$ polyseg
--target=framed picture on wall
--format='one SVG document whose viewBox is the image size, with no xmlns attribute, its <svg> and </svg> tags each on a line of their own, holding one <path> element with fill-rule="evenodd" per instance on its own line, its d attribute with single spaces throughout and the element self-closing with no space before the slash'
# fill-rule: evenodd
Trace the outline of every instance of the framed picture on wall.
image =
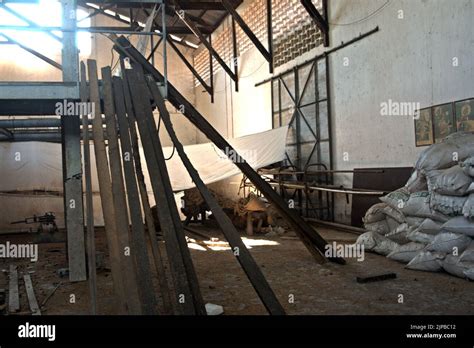
<svg viewBox="0 0 474 348">
<path fill-rule="evenodd" d="M 435 143 L 441 142 L 445 137 L 455 132 L 456 132 L 456 127 L 454 122 L 454 118 L 453 103 L 449 103 L 447 104 L 439 105 L 432 108 L 433 129 L 434 135 L 434 139 Z"/>
<path fill-rule="evenodd" d="M 455 103 L 455 107 L 456 121 L 457 131 L 474 131 L 474 99 L 466 99 L 468 100 L 459 101 Z"/>
<path fill-rule="evenodd" d="M 418 119 L 415 119 L 415 132 L 416 146 L 427 146 L 433 144 L 433 125 L 432 121 L 431 108 L 427 108 L 419 110 L 419 115 Z"/>
</svg>

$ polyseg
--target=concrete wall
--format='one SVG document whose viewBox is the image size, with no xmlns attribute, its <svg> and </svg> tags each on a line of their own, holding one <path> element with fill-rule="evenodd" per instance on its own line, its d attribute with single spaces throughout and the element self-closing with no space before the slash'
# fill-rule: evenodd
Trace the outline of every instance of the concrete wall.
<svg viewBox="0 0 474 348">
<path fill-rule="evenodd" d="M 335 169 L 348 169 L 368 167 L 393 167 L 412 166 L 422 148 L 416 148 L 413 119 L 409 116 L 381 116 L 380 104 L 388 101 L 420 103 L 421 108 L 474 96 L 474 64 L 472 58 L 474 39 L 472 35 L 472 15 L 474 11 L 474 3 L 470 0 L 356 0 L 329 0 L 329 7 L 331 48 L 336 46 L 378 26 L 381 30 L 370 37 L 330 55 L 330 84 L 332 116 L 333 161 Z M 198 93 L 196 103 L 199 110 L 223 133 L 226 129 L 226 115 L 219 111 L 220 105 L 228 105 L 227 120 L 232 126 L 235 136 L 256 132 L 271 126 L 270 84 L 253 88 L 254 83 L 270 76 L 265 65 L 248 79 L 245 85 L 237 95 L 229 87 L 223 95 L 216 95 L 216 105 L 211 105 L 208 99 Z M 240 58 L 241 76 L 259 65 L 264 60 L 254 47 Z M 351 205 L 345 202 L 345 196 L 336 196 L 336 221 L 349 222 Z M 321 46 L 276 69 L 276 74 L 327 50 Z M 337 175 L 337 183 L 351 188 L 353 175 Z M 214 77 L 221 86 L 224 79 L 222 70 Z M 453 67 L 453 57 L 458 57 L 459 65 Z M 239 9 L 247 5 L 247 0 Z"/>
</svg>

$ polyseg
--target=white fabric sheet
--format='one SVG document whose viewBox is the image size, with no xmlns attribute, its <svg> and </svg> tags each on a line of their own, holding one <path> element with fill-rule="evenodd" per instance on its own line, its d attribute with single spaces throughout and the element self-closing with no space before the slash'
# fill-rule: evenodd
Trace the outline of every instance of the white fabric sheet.
<svg viewBox="0 0 474 348">
<path fill-rule="evenodd" d="M 4 194 L 15 190 L 21 192 L 38 190 L 43 191 L 62 192 L 63 188 L 61 156 L 61 145 L 57 144 L 36 142 L 26 142 L 24 143 L 0 143 L 0 200 L 0 232 L 11 229 L 16 226 L 9 225 L 10 221 L 19 220 L 34 214 L 43 214 L 49 211 L 56 212 L 62 226 L 62 198 L 36 195 L 34 200 L 31 195 L 24 197 L 17 195 Z M 285 142 L 287 131 L 287 126 L 277 129 L 229 140 L 229 142 L 255 170 L 259 168 L 284 160 L 285 156 Z M 204 183 L 208 184 L 219 181 L 240 173 L 239 169 L 229 160 L 225 154 L 211 143 L 184 146 L 185 151 L 200 175 Z M 195 186 L 181 161 L 178 154 L 174 153 L 173 157 L 166 163 L 175 193 Z M 91 148 L 92 183 L 94 193 L 99 192 L 93 145 Z M 103 221 L 100 204 L 95 203 L 94 212 L 96 224 L 101 225 Z M 145 169 L 145 179 L 152 203 L 153 201 L 150 179 Z M 163 150 L 166 158 L 170 157 L 173 147 L 165 147 Z M 142 166 L 146 168 L 145 157 L 142 151 Z M 228 152 L 231 157 L 234 153 Z"/>
</svg>

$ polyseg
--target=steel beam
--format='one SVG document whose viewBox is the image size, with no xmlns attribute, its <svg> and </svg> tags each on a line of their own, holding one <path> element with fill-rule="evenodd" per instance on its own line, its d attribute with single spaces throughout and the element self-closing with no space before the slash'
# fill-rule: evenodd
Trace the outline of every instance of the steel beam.
<svg viewBox="0 0 474 348">
<path fill-rule="evenodd" d="M 62 10 L 62 26 L 63 30 L 62 47 L 62 74 L 64 82 L 74 82 L 78 83 L 79 79 L 79 51 L 76 42 L 76 28 L 77 30 L 76 15 L 77 5 L 76 0 L 61 0 Z"/>
<path fill-rule="evenodd" d="M 77 83 L 59 82 L 13 82 L 0 82 L 0 100 L 4 99 L 7 100 L 27 100 L 35 99 L 50 100 L 55 100 L 63 102 L 63 100 L 71 100 L 69 99 L 78 100 L 79 98 L 79 88 Z M 53 112 L 48 115 L 54 114 L 54 110 Z"/>
<path fill-rule="evenodd" d="M 62 124 L 62 153 L 63 163 L 64 195 L 65 219 L 67 234 L 67 249 L 69 273 L 69 281 L 82 281 L 87 280 L 85 254 L 83 212 L 82 179 L 82 172 L 80 134 L 80 120 L 78 115 L 73 116 L 65 116 L 61 118 Z"/>
<path fill-rule="evenodd" d="M 188 62 L 186 58 L 181 52 L 174 44 L 172 41 L 168 41 L 169 44 L 180 58 L 183 62 L 193 74 L 195 77 L 201 84 L 206 90 L 209 94 L 212 94 L 212 90 L 210 86 L 208 85 L 194 68 L 192 64 Z"/>
<path fill-rule="evenodd" d="M 248 26 L 243 19 L 237 12 L 232 5 L 228 0 L 222 0 L 222 3 L 226 9 L 232 17 L 239 25 L 244 32 L 264 57 L 269 63 L 272 61 L 272 56 L 263 45 L 253 32 Z"/>
<path fill-rule="evenodd" d="M 210 51 L 209 53 L 209 68 L 210 78 L 211 98 L 211 103 L 214 103 L 214 72 L 213 57 Z M 209 37 L 208 35 L 209 43 L 212 47 L 212 35 L 209 35 Z M 237 76 L 236 74 L 236 78 L 237 80 Z"/>
<path fill-rule="evenodd" d="M 0 7 L 14 16 L 20 19 L 25 22 L 30 26 L 39 28 L 42 27 L 35 22 L 29 19 L 18 12 L 14 10 L 2 3 L 0 3 Z M 62 38 L 51 32 L 47 32 L 45 33 L 59 42 L 62 42 Z"/>
<path fill-rule="evenodd" d="M 232 71 L 211 45 L 206 39 L 203 34 L 195 24 L 188 18 L 186 13 L 181 8 L 176 0 L 170 0 L 175 9 L 175 11 L 179 18 L 188 26 L 195 36 L 199 38 L 200 42 L 208 49 L 211 54 L 218 62 L 227 74 L 235 81 L 237 79 L 235 75 Z"/>
<path fill-rule="evenodd" d="M 187 10 L 211 10 L 226 11 L 220 1 L 206 1 L 202 0 L 196 1 L 184 0 L 180 0 L 180 5 L 182 9 Z M 153 7 L 157 3 L 163 3 L 163 0 L 115 0 L 114 2 L 117 7 L 126 8 L 134 8 Z M 109 4 L 111 0 L 78 0 L 80 5 L 84 5 L 88 3 L 92 3 L 98 5 L 102 5 Z M 237 1 L 232 1 L 237 5 L 243 2 L 239 0 Z"/>
<path fill-rule="evenodd" d="M 269 63 L 270 73 L 273 73 L 274 69 L 273 54 L 273 17 L 272 4 L 272 0 L 267 0 L 267 6 L 266 4 L 267 14 L 267 29 L 268 47 L 268 51 L 271 58 L 271 60 Z"/>
<path fill-rule="evenodd" d="M 325 18 L 321 15 L 314 5 L 311 0 L 300 0 L 301 3 L 323 34 L 324 38 L 324 45 L 325 47 L 329 46 L 329 24 L 327 20 L 327 17 Z M 326 16 L 327 16 L 327 4 L 322 6 Z"/>
<path fill-rule="evenodd" d="M 232 25 L 232 34 L 233 54 L 233 61 L 234 73 L 237 79 L 235 82 L 235 91 L 237 92 L 239 91 L 239 87 L 238 64 L 238 59 L 237 42 L 237 38 L 235 21 L 232 17 L 231 27 Z"/>
<path fill-rule="evenodd" d="M 7 39 L 10 42 L 18 46 L 24 50 L 35 56 L 40 59 L 58 69 L 61 70 L 63 69 L 61 65 L 53 60 L 44 55 L 37 51 L 19 42 L 6 34 L 0 33 L 0 35 Z"/>
</svg>

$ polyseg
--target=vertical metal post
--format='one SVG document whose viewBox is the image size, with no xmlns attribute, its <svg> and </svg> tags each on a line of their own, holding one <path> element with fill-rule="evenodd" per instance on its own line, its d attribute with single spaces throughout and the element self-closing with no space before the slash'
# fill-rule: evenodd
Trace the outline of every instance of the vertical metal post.
<svg viewBox="0 0 474 348">
<path fill-rule="evenodd" d="M 76 42 L 76 29 L 77 27 L 76 18 L 77 0 L 61 0 L 62 10 L 62 28 L 64 29 L 62 43 L 62 66 L 63 82 L 79 82 L 79 54 Z"/>
<path fill-rule="evenodd" d="M 69 269 L 69 277 L 70 281 L 83 281 L 87 279 L 86 273 L 83 214 L 82 181 L 82 171 L 80 141 L 81 137 L 80 130 L 80 119 L 78 115 L 61 117 L 62 129 L 62 150 L 63 170 L 64 192 L 64 208 L 67 233 L 67 245 Z"/>
<path fill-rule="evenodd" d="M 168 93 L 168 78 L 167 57 L 167 37 L 166 16 L 166 5 L 164 2 L 161 6 L 162 12 L 162 27 L 163 49 L 163 69 L 164 83 L 163 94 L 165 99 L 167 99 Z"/>
<path fill-rule="evenodd" d="M 214 76 L 213 67 L 213 57 L 211 53 L 212 52 L 209 52 L 210 70 L 209 68 L 210 74 L 210 78 L 211 96 L 211 103 L 214 103 L 214 83 L 213 74 Z M 212 35 L 211 33 L 208 37 L 209 44 L 212 48 Z"/>
<path fill-rule="evenodd" d="M 237 45 L 237 41 L 236 28 L 235 21 L 232 17 L 232 31 L 233 51 L 233 62 L 234 72 L 236 77 L 235 84 L 235 91 L 237 92 L 239 91 L 238 68 L 238 60 Z"/>
<path fill-rule="evenodd" d="M 273 62 L 273 37 L 272 16 L 272 5 L 271 0 L 267 0 L 267 28 L 268 46 L 268 50 L 271 59 L 269 63 L 269 69 L 270 73 L 273 73 L 274 69 Z"/>
<path fill-rule="evenodd" d="M 329 169 L 333 170 L 332 158 L 333 160 L 333 150 L 332 133 L 331 110 L 331 104 L 330 81 L 330 63 L 329 56 L 327 55 L 325 56 L 326 72 L 326 95 L 328 124 L 329 146 Z M 335 207 L 334 200 L 334 192 L 331 195 L 331 211 L 329 219 L 330 221 L 334 221 L 334 211 Z M 333 184 L 334 182 L 333 174 L 331 172 L 330 177 L 330 184 Z"/>
<path fill-rule="evenodd" d="M 73 116 L 63 116 L 61 120 L 62 124 L 62 149 L 64 188 L 65 219 L 67 231 L 68 257 L 69 263 L 69 277 L 71 281 L 82 281 L 87 279 L 86 273 L 85 262 L 84 229 L 83 213 L 82 190 L 82 171 L 80 141 L 80 124 L 79 115 Z M 79 59 L 78 51 L 76 43 L 76 13 L 77 5 L 76 0 L 61 0 L 62 12 L 62 28 L 66 30 L 63 31 L 62 48 L 62 73 L 63 81 L 68 82 L 79 82 L 79 73 L 78 69 Z"/>
<path fill-rule="evenodd" d="M 154 47 L 154 35 L 151 35 L 150 38 L 151 54 L 151 63 L 154 67 L 155 65 L 155 57 L 154 52 L 155 54 Z"/>
<path fill-rule="evenodd" d="M 326 0 L 322 0 L 322 7 L 324 19 L 325 19 L 329 26 L 328 7 L 328 1 Z M 324 47 L 329 47 L 330 44 L 329 39 L 329 29 L 328 27 L 328 32 L 324 34 Z"/>
</svg>

